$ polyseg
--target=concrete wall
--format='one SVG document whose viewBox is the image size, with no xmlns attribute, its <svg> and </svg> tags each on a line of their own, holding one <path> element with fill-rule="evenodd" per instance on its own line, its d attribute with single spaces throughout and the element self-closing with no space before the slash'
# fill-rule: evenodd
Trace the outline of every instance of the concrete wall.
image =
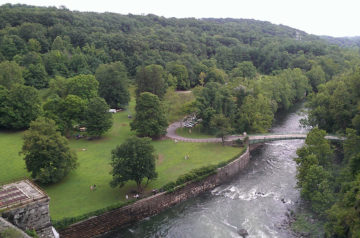
<svg viewBox="0 0 360 238">
<path fill-rule="evenodd" d="M 172 193 L 168 193 L 164 192 L 138 201 L 128 206 L 113 210 L 100 215 L 72 225 L 64 230 L 60 231 L 60 238 L 80 238 L 93 237 L 138 221 L 150 216 L 157 214 L 163 210 L 197 195 L 203 192 L 210 190 L 219 185 L 231 179 L 247 166 L 250 156 L 248 147 L 246 152 L 237 159 L 223 167 L 218 169 L 216 174 L 210 176 L 200 181 L 190 183 Z"/>
</svg>

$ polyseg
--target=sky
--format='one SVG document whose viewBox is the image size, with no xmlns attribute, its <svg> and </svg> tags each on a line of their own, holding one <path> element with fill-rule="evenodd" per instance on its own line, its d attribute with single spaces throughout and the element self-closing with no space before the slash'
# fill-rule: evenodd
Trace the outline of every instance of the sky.
<svg viewBox="0 0 360 238">
<path fill-rule="evenodd" d="M 276 24 L 282 24 L 316 35 L 326 35 L 338 37 L 349 36 L 360 36 L 360 13 L 359 15 L 360 4 L 360 0 L 255 0 L 153 0 L 51 0 L 0 0 L 0 5 L 7 3 L 17 4 L 18 3 L 40 6 L 54 6 L 58 7 L 62 5 L 71 10 L 101 12 L 114 12 L 124 14 L 132 13 L 137 15 L 150 13 L 160 16 L 182 18 L 188 17 L 203 18 L 207 17 L 220 18 L 244 18 L 267 21 Z"/>
</svg>

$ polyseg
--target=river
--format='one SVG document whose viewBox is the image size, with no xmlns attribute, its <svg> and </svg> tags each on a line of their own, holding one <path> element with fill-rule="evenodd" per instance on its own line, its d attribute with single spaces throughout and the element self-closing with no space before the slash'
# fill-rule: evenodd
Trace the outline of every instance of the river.
<svg viewBox="0 0 360 238">
<path fill-rule="evenodd" d="M 287 218 L 286 214 L 291 210 L 298 210 L 300 197 L 299 192 L 296 188 L 296 164 L 293 160 L 296 155 L 296 150 L 303 145 L 304 140 L 287 140 L 267 143 L 252 152 L 249 166 L 230 183 L 217 187 L 211 191 L 177 205 L 157 215 L 142 221 L 130 227 L 109 234 L 103 237 L 109 238 L 128 237 L 189 237 L 193 238 L 202 237 L 240 237 L 237 232 L 238 229 L 246 229 L 249 234 L 248 238 L 257 237 L 271 237 L 288 238 L 294 236 L 286 223 Z M 304 106 L 300 103 L 287 113 L 277 115 L 274 125 L 271 131 L 275 133 L 296 132 L 306 132 L 306 129 L 300 127 L 299 120 L 304 116 L 299 113 Z"/>
</svg>

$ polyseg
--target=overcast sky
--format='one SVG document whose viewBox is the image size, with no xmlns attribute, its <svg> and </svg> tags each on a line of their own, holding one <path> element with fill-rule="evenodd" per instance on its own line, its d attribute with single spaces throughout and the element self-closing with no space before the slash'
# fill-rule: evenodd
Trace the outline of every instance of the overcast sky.
<svg viewBox="0 0 360 238">
<path fill-rule="evenodd" d="M 308 33 L 319 35 L 342 36 L 360 36 L 360 0 L 257 0 L 171 0 L 0 0 L 0 4 L 9 3 L 20 3 L 41 6 L 54 6 L 58 7 L 63 5 L 71 10 L 105 12 L 115 12 L 125 14 L 146 14 L 150 13 L 166 17 L 178 17 L 176 18 L 191 17 L 200 18 L 205 17 L 224 18 L 228 17 L 235 18 L 246 18 L 269 21 L 276 24 L 281 24 L 302 30 Z"/>
</svg>

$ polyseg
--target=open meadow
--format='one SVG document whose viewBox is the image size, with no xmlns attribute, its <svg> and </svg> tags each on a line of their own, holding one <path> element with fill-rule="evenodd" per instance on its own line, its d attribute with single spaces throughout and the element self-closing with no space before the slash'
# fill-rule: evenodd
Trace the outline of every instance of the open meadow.
<svg viewBox="0 0 360 238">
<path fill-rule="evenodd" d="M 132 120 L 127 118 L 129 111 L 124 111 L 113 115 L 114 123 L 112 129 L 99 140 L 73 139 L 70 140 L 70 147 L 76 151 L 78 158 L 79 167 L 60 182 L 56 184 L 48 186 L 42 186 L 51 198 L 50 207 L 51 216 L 53 220 L 59 220 L 65 217 L 71 217 L 80 215 L 103 208 L 122 201 L 126 202 L 125 195 L 131 193 L 136 187 L 134 182 L 129 182 L 122 188 L 112 188 L 108 185 L 111 179 L 110 173 L 111 169 L 110 163 L 111 151 L 128 137 L 134 134 L 130 129 L 129 123 Z M 238 154 L 241 149 L 230 147 L 224 147 L 220 144 L 175 142 L 170 140 L 161 140 L 152 142 L 158 155 L 156 163 L 156 169 L 158 173 L 158 179 L 151 182 L 147 188 L 148 191 L 154 188 L 159 188 L 169 182 L 176 180 L 178 176 L 196 168 L 211 164 L 216 164 L 222 161 L 226 161 Z M 0 131 L 0 184 L 30 176 L 26 171 L 23 156 L 19 154 L 22 144 L 22 138 L 23 132 L 6 132 Z M 90 191 L 90 186 L 95 183 L 97 187 L 95 191 Z M 190 159 L 184 160 L 185 155 L 189 155 Z"/>
</svg>

